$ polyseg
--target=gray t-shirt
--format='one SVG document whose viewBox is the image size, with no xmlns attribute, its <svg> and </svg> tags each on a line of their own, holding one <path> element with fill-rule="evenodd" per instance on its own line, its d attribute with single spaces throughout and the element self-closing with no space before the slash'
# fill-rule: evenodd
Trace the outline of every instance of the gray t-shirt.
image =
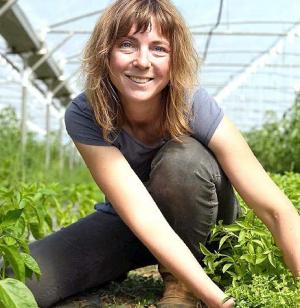
<svg viewBox="0 0 300 308">
<path fill-rule="evenodd" d="M 112 144 L 109 143 L 104 140 L 101 127 L 97 124 L 92 110 L 88 102 L 85 94 L 81 93 L 68 106 L 65 113 L 65 121 L 67 132 L 73 140 L 87 145 L 108 146 L 114 146 L 119 149 L 142 182 L 147 181 L 149 177 L 151 162 L 158 150 L 164 145 L 167 140 L 163 139 L 157 144 L 152 146 L 144 144 L 130 135 L 122 129 Z M 209 96 L 203 88 L 199 88 L 193 95 L 192 104 L 192 109 L 190 121 L 190 125 L 193 131 L 192 136 L 203 144 L 207 146 L 215 130 L 223 117 L 223 111 L 217 104 L 213 98 Z"/>
</svg>

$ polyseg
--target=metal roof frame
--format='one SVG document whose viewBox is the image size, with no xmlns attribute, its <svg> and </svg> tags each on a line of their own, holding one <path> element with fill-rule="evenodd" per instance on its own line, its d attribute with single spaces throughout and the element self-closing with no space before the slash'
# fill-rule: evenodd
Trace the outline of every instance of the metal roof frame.
<svg viewBox="0 0 300 308">
<path fill-rule="evenodd" d="M 38 63 L 41 63 L 34 71 L 35 78 L 42 80 L 50 91 L 60 86 L 60 90 L 55 92 L 55 97 L 59 99 L 62 105 L 67 105 L 71 99 L 72 91 L 68 84 L 64 83 L 61 87 L 62 82 L 60 78 L 63 73 L 54 59 L 51 55 L 45 57 L 45 55 L 41 51 L 45 43 L 37 36 L 29 21 L 17 3 L 13 1 L 12 5 L 4 11 L 0 18 L 0 33 L 6 41 L 9 47 L 11 53 L 19 54 L 28 66 L 32 68 Z M 0 10 L 5 6 L 7 7 L 9 2 L 6 0 L 0 0 Z M 40 62 L 42 58 L 44 61 Z"/>
</svg>

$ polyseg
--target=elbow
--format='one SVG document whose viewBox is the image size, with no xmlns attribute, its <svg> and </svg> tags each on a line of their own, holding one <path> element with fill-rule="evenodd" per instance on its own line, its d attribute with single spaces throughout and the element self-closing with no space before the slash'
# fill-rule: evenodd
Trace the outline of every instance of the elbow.
<svg viewBox="0 0 300 308">
<path fill-rule="evenodd" d="M 299 216 L 297 211 L 295 207 L 290 203 L 286 205 L 288 206 L 279 206 L 275 208 L 268 210 L 264 220 L 271 232 L 274 233 L 272 232 L 279 229 L 282 224 L 289 224 L 289 222 L 294 220 L 295 219 L 299 219 Z"/>
</svg>

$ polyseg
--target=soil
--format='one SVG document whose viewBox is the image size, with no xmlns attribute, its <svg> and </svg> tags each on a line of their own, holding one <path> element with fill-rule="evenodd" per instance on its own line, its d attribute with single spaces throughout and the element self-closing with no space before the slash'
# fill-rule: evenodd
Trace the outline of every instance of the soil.
<svg viewBox="0 0 300 308">
<path fill-rule="evenodd" d="M 154 308 L 156 303 L 162 295 L 163 288 L 162 281 L 157 269 L 157 266 L 148 266 L 130 272 L 125 276 L 116 281 L 111 282 L 99 288 L 95 288 L 67 299 L 54 305 L 52 308 L 75 308 L 118 307 L 130 308 L 137 307 L 145 307 Z"/>
</svg>

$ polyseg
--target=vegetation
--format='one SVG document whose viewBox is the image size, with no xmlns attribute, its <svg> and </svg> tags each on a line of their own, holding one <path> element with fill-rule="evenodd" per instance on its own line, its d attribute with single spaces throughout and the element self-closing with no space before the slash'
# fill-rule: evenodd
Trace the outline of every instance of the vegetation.
<svg viewBox="0 0 300 308">
<path fill-rule="evenodd" d="M 213 246 L 217 247 L 214 251 L 210 251 L 202 245 L 201 250 L 205 256 L 204 261 L 207 273 L 232 296 L 238 301 L 236 307 L 293 307 L 295 308 L 300 306 L 300 281 L 296 281 L 284 264 L 281 253 L 275 244 L 271 234 L 266 227 L 245 204 L 240 198 L 240 202 L 244 212 L 242 216 L 233 224 L 225 226 L 220 223 L 214 227 L 210 241 Z M 287 173 L 284 175 L 272 175 L 273 179 L 294 203 L 300 214 L 300 174 Z"/>
<path fill-rule="evenodd" d="M 24 283 L 26 278 L 41 275 L 37 262 L 30 256 L 29 243 L 75 221 L 93 211 L 93 205 L 102 200 L 103 196 L 92 180 L 87 170 L 80 161 L 71 170 L 70 151 L 67 145 L 63 145 L 63 168 L 59 160 L 59 146 L 58 137 L 54 132 L 51 136 L 51 159 L 49 168 L 45 170 L 45 143 L 32 134 L 28 134 L 26 150 L 21 155 L 21 139 L 18 121 L 13 110 L 5 109 L 0 112 L 0 142 L 1 146 L 0 157 L 1 161 L 0 168 L 0 307 L 37 307 L 34 297 Z M 240 200 L 244 213 L 234 224 L 225 227 L 221 222 L 214 227 L 210 240 L 212 249 L 200 247 L 205 256 L 204 261 L 206 271 L 225 291 L 229 295 L 237 299 L 236 307 L 300 307 L 299 281 L 294 280 L 284 264 L 281 253 L 275 245 L 270 233 L 244 202 Z M 247 134 L 248 141 L 261 162 L 272 174 L 273 179 L 285 192 L 300 212 L 300 174 L 294 172 L 300 172 L 300 125 L 298 120 L 300 111 L 299 98 L 280 122 L 271 117 L 262 129 Z M 142 278 L 131 273 L 124 282 L 111 284 L 108 288 L 115 296 L 133 306 L 140 307 L 154 304 L 162 288 L 160 279 Z M 105 290 L 101 299 L 110 301 Z M 113 302 L 119 306 L 120 302 L 113 296 Z"/>
<path fill-rule="evenodd" d="M 282 173 L 286 171 L 300 172 L 300 95 L 299 93 L 293 105 L 283 116 L 279 121 L 274 114 L 270 112 L 267 115 L 266 121 L 262 128 L 250 131 L 245 136 L 250 146 L 257 157 L 265 168 L 267 170 L 274 173 Z"/>
<path fill-rule="evenodd" d="M 0 168 L 0 184 L 6 186 L 15 185 L 17 186 L 20 182 L 33 183 L 37 182 L 50 183 L 59 181 L 62 185 L 70 182 L 70 169 L 72 169 L 72 183 L 83 183 L 92 182 L 91 176 L 84 165 L 80 161 L 79 157 L 74 157 L 80 162 L 72 166 L 71 155 L 72 150 L 68 144 L 62 146 L 63 153 L 63 167 L 61 168 L 59 156 L 60 147 L 58 133 L 51 133 L 51 158 L 49 168 L 45 168 L 45 140 L 38 140 L 36 136 L 32 133 L 28 133 L 26 147 L 22 153 L 21 143 L 20 124 L 13 109 L 9 108 L 5 108 L 0 111 L 0 157 L 1 161 Z"/>
<path fill-rule="evenodd" d="M 70 171 L 70 160 L 68 150 L 64 145 L 64 165 L 62 169 L 59 163 L 59 145 L 56 134 L 52 134 L 51 151 L 51 160 L 49 168 L 45 170 L 45 143 L 39 140 L 32 134 L 28 134 L 26 148 L 22 157 L 21 152 L 21 135 L 19 129 L 19 123 L 13 110 L 8 108 L 2 110 L 0 114 L 0 142 L 1 146 L 0 157 L 1 161 L 0 168 L 0 307 L 37 307 L 34 297 L 24 283 L 27 277 L 32 277 L 33 273 L 37 278 L 41 275 L 39 267 L 35 260 L 30 255 L 29 242 L 35 239 L 40 239 L 49 233 L 74 222 L 93 211 L 93 205 L 103 199 L 103 195 L 92 181 L 85 167 L 81 164 L 77 164 Z"/>
</svg>

